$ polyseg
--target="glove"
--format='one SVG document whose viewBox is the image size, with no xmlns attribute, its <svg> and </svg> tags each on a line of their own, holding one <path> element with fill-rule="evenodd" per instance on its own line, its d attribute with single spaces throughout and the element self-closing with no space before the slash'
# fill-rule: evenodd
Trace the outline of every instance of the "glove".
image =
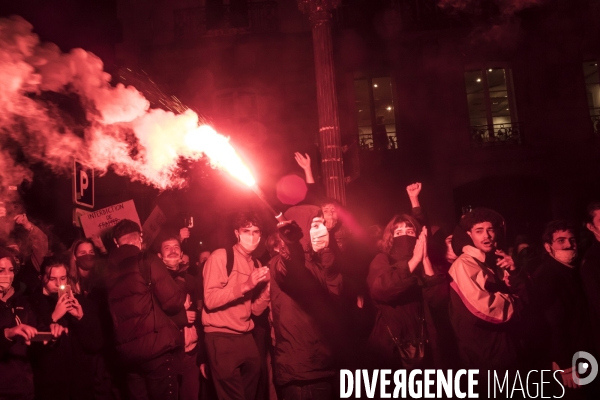
<svg viewBox="0 0 600 400">
<path fill-rule="evenodd" d="M 299 226 L 295 221 L 284 221 L 279 223 L 278 223 L 277 227 L 281 237 L 284 242 L 289 243 L 298 242 L 303 236 L 302 230 Z"/>
</svg>

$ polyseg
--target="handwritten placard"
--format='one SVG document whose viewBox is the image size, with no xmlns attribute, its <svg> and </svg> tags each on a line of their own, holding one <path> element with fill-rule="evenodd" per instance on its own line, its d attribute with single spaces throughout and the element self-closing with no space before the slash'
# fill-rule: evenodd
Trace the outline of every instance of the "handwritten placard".
<svg viewBox="0 0 600 400">
<path fill-rule="evenodd" d="M 128 219 L 140 224 L 140 220 L 134 204 L 133 199 L 125 202 L 116 204 L 99 210 L 88 212 L 84 215 L 80 217 L 81 224 L 84 230 L 86 237 L 96 235 L 100 236 L 106 233 L 122 219 Z"/>
</svg>

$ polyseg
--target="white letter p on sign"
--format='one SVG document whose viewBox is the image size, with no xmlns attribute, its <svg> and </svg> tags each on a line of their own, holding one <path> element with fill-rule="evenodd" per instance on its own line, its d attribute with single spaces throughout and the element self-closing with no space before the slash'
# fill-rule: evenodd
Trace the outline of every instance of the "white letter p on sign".
<svg viewBox="0 0 600 400">
<path fill-rule="evenodd" d="M 84 190 L 88 188 L 89 184 L 89 181 L 87 173 L 85 171 L 81 170 L 80 173 L 80 196 L 82 197 L 84 194 Z"/>
</svg>

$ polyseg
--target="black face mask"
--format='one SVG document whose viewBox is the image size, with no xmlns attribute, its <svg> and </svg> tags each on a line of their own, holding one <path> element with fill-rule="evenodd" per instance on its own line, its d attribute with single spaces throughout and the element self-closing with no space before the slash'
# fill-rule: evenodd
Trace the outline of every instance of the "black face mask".
<svg viewBox="0 0 600 400">
<path fill-rule="evenodd" d="M 96 257 L 95 255 L 87 254 L 88 255 L 84 255 L 76 257 L 76 261 L 77 267 L 84 271 L 89 271 L 93 269 L 96 263 Z"/>
<path fill-rule="evenodd" d="M 403 236 L 393 237 L 393 245 L 391 251 L 391 256 L 397 260 L 409 260 L 413 255 L 414 248 L 416 244 L 417 238 L 412 236 L 404 235 Z"/>
</svg>

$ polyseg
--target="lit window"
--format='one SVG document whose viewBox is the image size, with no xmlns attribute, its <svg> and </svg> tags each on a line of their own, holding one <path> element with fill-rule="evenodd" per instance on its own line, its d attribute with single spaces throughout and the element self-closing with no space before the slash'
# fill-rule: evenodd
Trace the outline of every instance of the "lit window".
<svg viewBox="0 0 600 400">
<path fill-rule="evenodd" d="M 354 85 L 356 100 L 356 108 L 358 127 L 359 145 L 361 149 L 374 150 L 396 149 L 398 147 L 396 134 L 395 115 L 393 100 L 392 82 L 390 77 L 380 77 L 376 78 L 355 79 Z"/>
<path fill-rule="evenodd" d="M 516 111 L 512 95 L 510 70 L 496 67 L 487 67 L 466 71 L 464 75 L 470 122 L 471 141 L 477 145 L 489 145 L 505 143 L 520 143 L 520 130 L 517 122 Z"/>
<path fill-rule="evenodd" d="M 600 134 L 600 78 L 598 70 L 598 65 L 596 61 L 588 61 L 583 64 L 588 103 L 590 115 L 595 135 L 596 134 Z"/>
</svg>

